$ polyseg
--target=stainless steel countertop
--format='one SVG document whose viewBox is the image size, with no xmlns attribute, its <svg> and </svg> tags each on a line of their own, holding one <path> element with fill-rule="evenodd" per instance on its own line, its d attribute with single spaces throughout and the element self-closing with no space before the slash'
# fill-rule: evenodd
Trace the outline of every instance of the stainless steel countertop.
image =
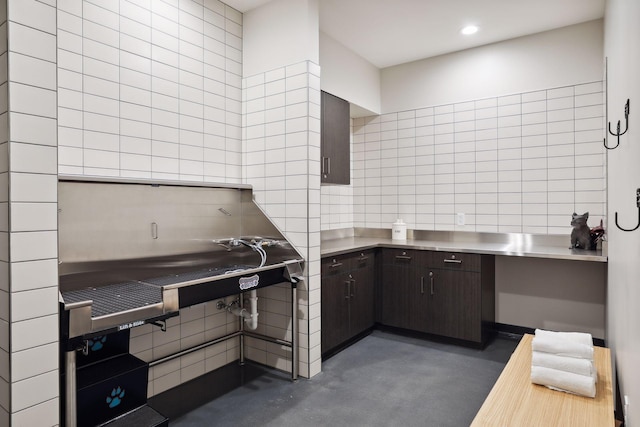
<svg viewBox="0 0 640 427">
<path fill-rule="evenodd" d="M 557 242 L 546 242 L 542 239 L 533 239 L 527 238 L 528 235 L 508 235 L 506 239 L 424 239 L 425 235 L 421 233 L 414 233 L 417 238 L 402 241 L 380 236 L 367 237 L 363 236 L 349 236 L 326 239 L 321 241 L 321 257 L 333 256 L 351 252 L 379 247 L 388 248 L 400 248 L 486 254 L 505 256 L 516 256 L 598 262 L 607 262 L 607 256 L 603 254 L 601 250 L 590 250 L 570 249 L 568 237 L 566 247 L 559 246 Z M 447 234 L 436 234 L 437 237 L 447 237 Z M 504 241 L 487 241 L 489 240 L 506 240 Z M 375 233 L 358 233 L 362 234 L 377 234 Z"/>
</svg>

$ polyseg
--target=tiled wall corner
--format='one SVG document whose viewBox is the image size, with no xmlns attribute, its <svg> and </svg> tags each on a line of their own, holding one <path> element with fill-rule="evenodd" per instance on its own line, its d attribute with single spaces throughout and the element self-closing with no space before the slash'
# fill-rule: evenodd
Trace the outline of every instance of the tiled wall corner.
<svg viewBox="0 0 640 427">
<path fill-rule="evenodd" d="M 59 421 L 59 406 L 57 270 L 57 144 L 56 131 L 57 109 L 56 58 L 55 47 L 57 38 L 56 21 L 56 2 L 45 2 L 33 0 L 9 0 L 6 5 L 7 19 L 3 32 L 7 37 L 7 52 L 2 55 L 8 83 L 8 111 L 3 116 L 3 127 L 8 130 L 6 161 L 10 196 L 3 216 L 8 218 L 9 248 L 9 263 L 6 276 L 9 283 L 7 304 L 11 314 L 7 324 L 9 344 L 10 373 L 3 372 L 3 380 L 8 378 L 8 390 L 10 397 L 10 423 L 17 425 L 41 424 L 56 425 Z"/>
<path fill-rule="evenodd" d="M 309 347 L 309 327 L 319 316 L 319 296 L 309 291 L 319 285 L 309 273 L 309 266 L 319 261 L 320 205 L 319 161 L 320 155 L 320 67 L 312 62 L 304 61 L 243 79 L 243 147 L 244 182 L 253 186 L 256 201 L 264 210 L 307 261 L 307 273 L 304 280 L 298 286 L 300 360 L 299 371 L 301 376 L 307 377 L 319 372 L 319 359 Z M 288 366 L 286 359 L 291 357 L 288 350 L 251 340 L 247 351 L 248 356 L 263 363 L 278 367 Z M 274 287 L 263 290 L 261 298 L 267 307 L 278 307 L 283 311 L 278 314 L 267 312 L 271 318 L 290 322 L 272 331 L 277 334 L 291 334 L 290 312 L 276 296 L 280 291 Z"/>
<path fill-rule="evenodd" d="M 349 188 L 337 189 L 323 187 L 322 211 L 331 217 L 322 222 L 323 229 L 350 227 L 388 228 L 396 218 L 403 218 L 410 228 L 425 230 L 449 230 L 546 234 L 567 234 L 571 230 L 569 223 L 572 212 L 589 212 L 592 227 L 605 217 L 605 157 L 602 149 L 603 83 L 599 81 L 568 86 L 355 119 L 352 126 L 353 142 L 352 184 L 353 224 L 332 206 L 347 203 Z M 456 224 L 456 213 L 465 213 L 464 225 Z"/>
<path fill-rule="evenodd" d="M 216 0 L 171 2 L 162 0 L 148 2 L 80 0 L 65 0 L 58 4 L 58 65 L 59 155 L 60 173 L 70 174 L 236 183 L 241 181 L 241 126 L 242 14 Z"/>
</svg>

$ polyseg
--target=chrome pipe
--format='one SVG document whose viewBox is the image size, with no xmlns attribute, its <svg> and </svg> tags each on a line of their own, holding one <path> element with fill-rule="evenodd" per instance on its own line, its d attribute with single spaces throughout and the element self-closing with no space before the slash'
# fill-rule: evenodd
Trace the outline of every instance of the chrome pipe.
<svg viewBox="0 0 640 427">
<path fill-rule="evenodd" d="M 74 348 L 73 350 L 65 352 L 65 366 L 66 372 L 65 393 L 66 397 L 65 410 L 65 427 L 77 427 L 77 404 L 76 395 L 77 391 L 76 378 L 76 351 Z"/>
<path fill-rule="evenodd" d="M 246 331 L 245 330 L 244 335 L 249 337 L 265 341 L 280 345 L 291 348 L 293 347 L 292 342 L 284 340 L 277 338 L 271 337 L 264 335 Z"/>
<path fill-rule="evenodd" d="M 170 361 L 174 359 L 194 352 L 208 347 L 241 335 L 242 333 L 241 331 L 238 331 L 222 336 L 206 342 L 175 353 L 153 361 L 149 362 L 149 367 L 153 367 L 166 362 Z"/>
<path fill-rule="evenodd" d="M 245 363 L 245 341 L 244 336 L 245 332 L 244 327 L 244 317 L 240 316 L 238 317 L 240 336 L 239 349 L 239 353 L 240 358 L 239 362 L 242 367 Z M 240 310 L 244 309 L 244 298 L 243 294 L 239 294 L 239 306 Z"/>
<path fill-rule="evenodd" d="M 291 376 L 293 381 L 297 380 L 298 374 L 298 329 L 298 321 L 297 312 L 298 308 L 297 299 L 297 282 L 292 281 L 291 286 L 292 308 L 292 337 L 291 341 L 292 349 L 292 363 Z"/>
</svg>

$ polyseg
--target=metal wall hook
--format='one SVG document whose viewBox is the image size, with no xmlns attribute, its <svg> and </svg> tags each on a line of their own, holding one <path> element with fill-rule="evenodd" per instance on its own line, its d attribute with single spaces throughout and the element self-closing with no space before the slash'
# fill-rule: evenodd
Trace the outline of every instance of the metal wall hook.
<svg viewBox="0 0 640 427">
<path fill-rule="evenodd" d="M 624 111 L 625 119 L 625 130 L 621 132 L 621 121 L 619 120 L 617 124 L 616 130 L 615 134 L 611 129 L 611 122 L 608 123 L 608 132 L 613 136 L 617 136 L 617 144 L 613 147 L 609 147 L 605 138 L 604 144 L 605 148 L 610 149 L 614 149 L 618 147 L 620 142 L 620 136 L 624 135 L 629 129 L 629 124 L 628 119 L 630 108 L 630 99 L 627 99 L 625 106 L 625 113 Z"/>
<path fill-rule="evenodd" d="M 634 228 L 630 229 L 626 229 L 621 227 L 618 223 L 618 212 L 615 212 L 615 223 L 618 228 L 623 231 L 629 232 L 634 231 L 640 227 L 640 189 L 639 187 L 636 191 L 636 203 L 638 210 L 638 220 L 637 224 Z"/>
<path fill-rule="evenodd" d="M 611 131 L 611 123 L 608 124 L 609 133 L 614 136 L 620 136 L 625 134 L 628 130 L 628 121 L 629 111 L 630 99 L 627 99 L 627 101 L 625 105 L 625 130 L 622 132 L 620 132 L 621 125 L 621 121 L 619 120 L 617 124 L 617 132 L 615 133 Z"/>
</svg>

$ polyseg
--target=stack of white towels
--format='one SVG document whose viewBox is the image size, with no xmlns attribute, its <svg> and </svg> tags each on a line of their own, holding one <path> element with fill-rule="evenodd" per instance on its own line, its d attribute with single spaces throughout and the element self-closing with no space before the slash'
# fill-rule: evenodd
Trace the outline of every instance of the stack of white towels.
<svg viewBox="0 0 640 427">
<path fill-rule="evenodd" d="M 597 374 L 593 360 L 593 343 L 591 334 L 572 332 L 558 332 L 536 329 L 535 336 L 532 341 L 532 356 L 531 379 L 532 383 L 546 386 L 552 389 L 589 397 L 595 398 Z"/>
</svg>

